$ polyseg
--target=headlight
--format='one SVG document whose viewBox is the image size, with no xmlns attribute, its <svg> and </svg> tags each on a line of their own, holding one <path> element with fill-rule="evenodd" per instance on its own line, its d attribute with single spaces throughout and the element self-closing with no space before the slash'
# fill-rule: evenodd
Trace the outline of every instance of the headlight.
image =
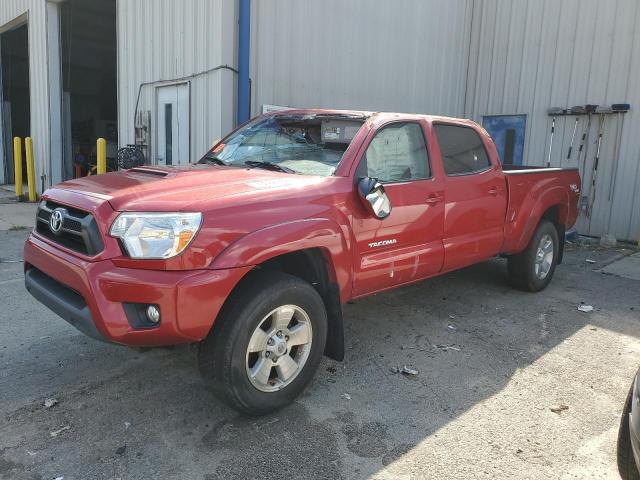
<svg viewBox="0 0 640 480">
<path fill-rule="evenodd" d="M 133 258 L 156 259 L 166 259 L 177 255 L 183 251 L 194 238 L 201 224 L 202 217 L 201 213 L 122 213 L 115 220 L 110 230 L 110 235 L 120 239 L 128 255 Z"/>
</svg>

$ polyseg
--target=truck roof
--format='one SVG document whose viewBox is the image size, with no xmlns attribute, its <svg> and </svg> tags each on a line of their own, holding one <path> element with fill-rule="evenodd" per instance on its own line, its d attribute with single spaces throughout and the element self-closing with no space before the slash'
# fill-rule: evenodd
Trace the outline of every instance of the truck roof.
<svg viewBox="0 0 640 480">
<path fill-rule="evenodd" d="M 430 122 L 443 122 L 461 124 L 478 127 L 477 123 L 469 119 L 454 117 L 413 113 L 387 112 L 378 112 L 358 110 L 324 109 L 290 109 L 271 112 L 266 115 L 273 116 L 285 116 L 310 115 L 347 117 L 356 119 L 369 120 L 374 122 L 381 121 L 386 121 L 392 119 L 425 119 Z"/>
</svg>

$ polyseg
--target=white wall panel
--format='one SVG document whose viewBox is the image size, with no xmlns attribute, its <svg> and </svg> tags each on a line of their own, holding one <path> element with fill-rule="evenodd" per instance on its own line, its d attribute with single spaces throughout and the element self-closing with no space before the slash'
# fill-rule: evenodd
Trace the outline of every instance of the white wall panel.
<svg viewBox="0 0 640 480">
<path fill-rule="evenodd" d="M 412 112 L 459 115 L 463 113 L 472 3 L 468 0 L 439 1 L 435 0 L 406 0 L 401 2 L 357 0 L 257 0 L 252 4 L 252 52 L 251 75 L 253 81 L 252 112 L 257 113 L 264 103 L 295 106 Z"/>
<path fill-rule="evenodd" d="M 156 132 L 154 103 L 156 86 L 189 76 L 191 98 L 190 125 L 190 160 L 195 161 L 210 147 L 214 139 L 229 131 L 233 127 L 235 74 L 227 69 L 198 75 L 221 64 L 236 65 L 234 53 L 236 10 L 235 2 L 218 0 L 118 0 L 117 7 L 118 29 L 118 66 L 119 142 L 121 146 L 134 142 L 134 112 L 140 83 L 156 82 L 142 87 L 139 104 L 139 111 L 152 111 L 151 145 L 153 146 Z M 151 160 L 156 152 L 151 151 Z"/>
</svg>

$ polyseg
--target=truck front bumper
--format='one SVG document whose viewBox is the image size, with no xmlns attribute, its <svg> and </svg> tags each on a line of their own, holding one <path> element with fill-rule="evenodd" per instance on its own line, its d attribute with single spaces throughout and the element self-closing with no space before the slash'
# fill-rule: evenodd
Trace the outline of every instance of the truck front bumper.
<svg viewBox="0 0 640 480">
<path fill-rule="evenodd" d="M 110 260 L 91 262 L 66 253 L 31 235 L 25 244 L 24 253 L 26 288 L 34 297 L 85 334 L 105 341 L 134 346 L 161 346 L 200 341 L 207 336 L 225 300 L 242 277 L 250 270 L 250 266 L 231 269 L 217 270 L 165 271 L 123 268 L 118 267 Z M 124 307 L 131 305 L 156 305 L 160 311 L 160 322 L 155 326 L 139 326 L 131 316 L 131 310 Z"/>
</svg>

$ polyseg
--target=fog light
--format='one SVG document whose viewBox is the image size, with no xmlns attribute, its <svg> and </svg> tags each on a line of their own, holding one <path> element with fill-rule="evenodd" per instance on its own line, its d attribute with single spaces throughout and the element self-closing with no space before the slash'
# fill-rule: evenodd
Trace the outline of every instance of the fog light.
<svg viewBox="0 0 640 480">
<path fill-rule="evenodd" d="M 146 315 L 148 319 L 151 323 L 157 324 L 160 320 L 160 313 L 159 308 L 154 305 L 149 305 L 146 309 Z"/>
</svg>

